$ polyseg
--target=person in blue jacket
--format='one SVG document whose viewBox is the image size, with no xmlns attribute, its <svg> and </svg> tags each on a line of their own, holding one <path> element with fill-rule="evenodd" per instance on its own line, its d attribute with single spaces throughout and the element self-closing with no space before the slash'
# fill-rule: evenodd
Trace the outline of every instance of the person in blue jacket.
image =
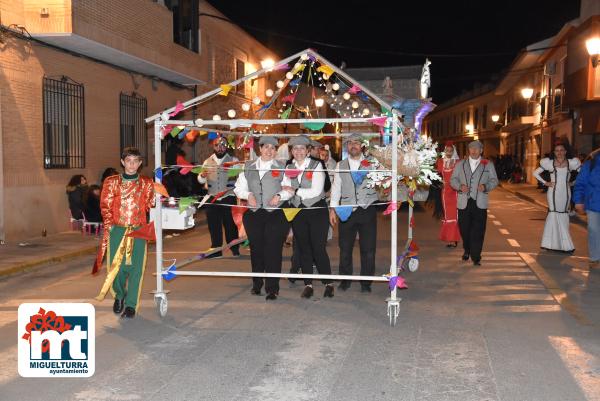
<svg viewBox="0 0 600 401">
<path fill-rule="evenodd" d="M 587 213 L 588 219 L 588 232 L 589 264 L 590 268 L 597 268 L 600 263 L 600 148 L 591 153 L 589 160 L 585 162 L 576 179 L 573 197 L 576 211 L 581 214 Z"/>
</svg>

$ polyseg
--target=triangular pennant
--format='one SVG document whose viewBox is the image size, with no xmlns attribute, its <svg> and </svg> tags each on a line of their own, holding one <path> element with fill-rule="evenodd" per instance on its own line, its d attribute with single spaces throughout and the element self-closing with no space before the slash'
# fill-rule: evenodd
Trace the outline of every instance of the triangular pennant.
<svg viewBox="0 0 600 401">
<path fill-rule="evenodd" d="M 195 202 L 195 198 L 191 197 L 183 197 L 179 199 L 179 213 L 183 213 L 186 209 L 187 210 L 190 205 L 194 202 Z"/>
<path fill-rule="evenodd" d="M 169 197 L 168 191 L 167 190 L 163 184 L 156 182 L 153 183 L 153 184 L 155 192 L 165 197 Z"/>
<path fill-rule="evenodd" d="M 384 215 L 388 215 L 392 213 L 395 210 L 397 210 L 397 203 L 393 201 L 388 205 L 388 206 L 384 212 L 383 213 Z"/>
<path fill-rule="evenodd" d="M 307 122 L 302 125 L 305 127 L 305 128 L 313 131 L 318 131 L 322 129 L 325 125 L 325 123 L 319 122 L 315 122 L 309 123 L 311 122 Z"/>
<path fill-rule="evenodd" d="M 175 274 L 177 268 L 175 262 L 165 270 L 167 271 L 162 272 L 162 276 L 166 281 L 170 281 L 176 278 L 176 272 Z"/>
<path fill-rule="evenodd" d="M 227 170 L 227 177 L 229 178 L 236 177 L 244 170 L 240 167 L 232 167 Z"/>
<path fill-rule="evenodd" d="M 330 66 L 326 65 L 322 65 L 317 68 L 317 71 L 327 74 L 329 76 L 331 76 L 335 71 Z"/>
<path fill-rule="evenodd" d="M 219 92 L 219 95 L 224 96 L 228 96 L 228 94 L 234 86 L 227 84 L 221 84 L 220 87 L 221 88 L 221 92 Z"/>
<path fill-rule="evenodd" d="M 198 205 L 198 209 L 202 207 L 208 200 L 211 196 L 210 194 L 206 194 L 201 200 Z"/>
<path fill-rule="evenodd" d="M 218 133 L 216 132 L 209 132 L 208 135 L 207 139 L 210 141 L 218 138 Z"/>
<path fill-rule="evenodd" d="M 195 130 L 191 130 L 185 135 L 185 139 L 190 143 L 194 142 L 194 141 L 199 134 L 199 132 Z"/>
<path fill-rule="evenodd" d="M 281 99 L 283 103 L 288 102 L 293 103 L 295 99 L 296 95 L 296 93 L 285 96 Z"/>
<path fill-rule="evenodd" d="M 282 209 L 288 222 L 291 222 L 302 209 L 300 208 L 286 208 Z"/>
<path fill-rule="evenodd" d="M 185 175 L 189 173 L 192 169 L 195 166 L 189 162 L 181 155 L 177 155 L 176 162 L 178 166 L 182 167 L 179 172 L 180 174 Z"/>
<path fill-rule="evenodd" d="M 169 117 L 173 117 L 180 113 L 184 108 L 183 104 L 179 101 L 177 101 L 174 110 L 170 113 L 169 114 L 168 113 Z"/>
<path fill-rule="evenodd" d="M 340 220 L 340 221 L 345 222 L 349 218 L 352 213 L 353 206 L 338 206 L 334 208 L 334 209 Z"/>
<path fill-rule="evenodd" d="M 375 125 L 382 127 L 385 126 L 387 119 L 385 116 L 383 117 L 372 118 L 367 121 L 371 122 L 374 126 Z"/>
<path fill-rule="evenodd" d="M 289 178 L 293 178 L 291 179 L 298 177 L 302 170 L 296 169 L 286 169 L 285 171 L 285 175 Z"/>
<path fill-rule="evenodd" d="M 170 135 L 173 137 L 176 137 L 185 127 L 186 126 L 176 126 L 170 131 Z"/>
<path fill-rule="evenodd" d="M 287 70 L 289 69 L 289 65 L 286 63 L 281 64 L 277 65 L 271 70 L 276 71 Z"/>
<path fill-rule="evenodd" d="M 348 93 L 352 94 L 356 94 L 360 92 L 361 90 L 361 88 L 357 85 L 354 84 L 349 90 Z"/>
<path fill-rule="evenodd" d="M 292 107 L 289 107 L 281 113 L 280 118 L 283 119 L 287 119 L 289 116 L 292 110 Z"/>
<path fill-rule="evenodd" d="M 178 133 L 178 139 L 183 139 L 187 134 L 190 130 L 191 129 L 186 127 Z"/>
<path fill-rule="evenodd" d="M 356 185 L 361 185 L 363 182 L 368 172 L 369 171 L 363 170 L 358 170 L 356 171 L 352 171 L 351 174 L 353 181 L 355 184 Z"/>
<path fill-rule="evenodd" d="M 196 166 L 190 171 L 195 174 L 199 174 L 203 173 L 205 169 L 204 166 Z"/>
<path fill-rule="evenodd" d="M 157 179 L 162 180 L 163 176 L 162 168 L 159 167 L 155 169 L 154 174 Z"/>
</svg>

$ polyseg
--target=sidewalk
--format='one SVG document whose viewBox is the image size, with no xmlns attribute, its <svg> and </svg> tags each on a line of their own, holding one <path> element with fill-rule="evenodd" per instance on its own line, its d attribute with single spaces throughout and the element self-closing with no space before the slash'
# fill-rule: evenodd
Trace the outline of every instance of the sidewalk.
<svg viewBox="0 0 600 401">
<path fill-rule="evenodd" d="M 84 235 L 79 231 L 70 231 L 51 235 L 44 237 L 36 237 L 17 242 L 0 245 L 0 277 L 23 271 L 40 265 L 59 262 L 85 255 L 94 255 L 102 237 L 94 235 Z M 205 213 L 197 213 L 196 218 L 196 227 L 203 227 L 206 223 Z M 90 270 L 92 266 L 90 263 Z"/>
<path fill-rule="evenodd" d="M 536 185 L 530 184 L 514 184 L 501 181 L 500 184 L 501 187 L 510 192 L 523 199 L 547 209 L 547 202 L 546 193 L 542 193 L 540 189 L 538 189 Z M 570 218 L 571 222 L 587 228 L 587 216 L 576 214 Z"/>
</svg>

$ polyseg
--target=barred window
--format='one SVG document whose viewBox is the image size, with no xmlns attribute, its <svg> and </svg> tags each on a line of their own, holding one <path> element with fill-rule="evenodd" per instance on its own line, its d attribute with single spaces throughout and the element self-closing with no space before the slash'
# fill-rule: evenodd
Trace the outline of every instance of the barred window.
<svg viewBox="0 0 600 401">
<path fill-rule="evenodd" d="M 85 137 L 84 114 L 84 86 L 64 76 L 60 79 L 43 78 L 43 124 L 44 146 L 44 168 L 48 169 L 63 168 L 85 168 Z"/>
<path fill-rule="evenodd" d="M 147 114 L 147 99 L 133 92 L 131 95 L 124 93 L 120 93 L 120 147 L 121 153 L 125 147 L 136 147 L 141 153 L 144 159 L 144 165 L 147 165 L 147 158 L 148 138 L 144 119 Z"/>
</svg>

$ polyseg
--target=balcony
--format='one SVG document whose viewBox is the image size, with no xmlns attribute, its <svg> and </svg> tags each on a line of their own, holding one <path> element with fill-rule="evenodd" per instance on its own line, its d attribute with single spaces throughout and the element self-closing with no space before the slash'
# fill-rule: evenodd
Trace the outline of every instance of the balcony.
<svg viewBox="0 0 600 401">
<path fill-rule="evenodd" d="M 205 72 L 199 55 L 178 45 L 173 42 L 173 15 L 167 8 L 154 2 L 139 0 L 116 2 L 109 2 L 105 0 L 87 1 L 57 0 L 51 3 L 38 0 L 24 0 L 25 24 L 31 36 L 56 46 L 134 71 L 184 85 L 202 84 L 206 81 Z"/>
</svg>

